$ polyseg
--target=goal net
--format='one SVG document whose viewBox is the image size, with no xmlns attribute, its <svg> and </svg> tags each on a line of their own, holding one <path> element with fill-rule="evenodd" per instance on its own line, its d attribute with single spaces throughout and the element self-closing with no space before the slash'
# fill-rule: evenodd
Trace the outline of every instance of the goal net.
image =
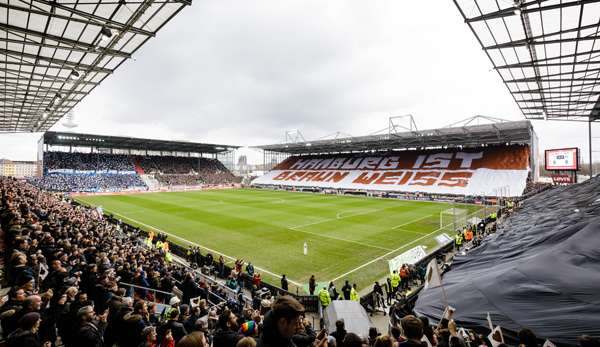
<svg viewBox="0 0 600 347">
<path fill-rule="evenodd" d="M 450 208 L 440 212 L 440 229 L 445 230 L 449 232 L 454 232 L 459 228 L 461 229 L 467 225 L 468 221 L 468 210 L 459 208 Z"/>
</svg>

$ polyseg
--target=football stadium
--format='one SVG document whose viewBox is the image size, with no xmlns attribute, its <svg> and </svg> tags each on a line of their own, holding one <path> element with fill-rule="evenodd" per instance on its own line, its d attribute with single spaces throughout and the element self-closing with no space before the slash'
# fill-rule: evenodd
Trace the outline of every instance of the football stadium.
<svg viewBox="0 0 600 347">
<path fill-rule="evenodd" d="M 178 67 L 175 45 L 190 52 L 184 57 L 192 66 L 205 57 L 193 55 L 190 21 L 206 30 L 195 8 L 207 11 L 211 21 L 223 15 L 212 6 L 188 1 L 0 1 L 0 57 L 0 137 L 0 170 L 0 345 L 11 347 L 90 346 L 206 347 L 269 346 L 297 347 L 358 346 L 414 347 L 600 346 L 600 187 L 593 125 L 600 120 L 600 53 L 595 46 L 600 28 L 600 1 L 457 0 L 449 2 L 454 12 L 438 14 L 459 26 L 477 53 L 497 72 L 491 82 L 503 87 L 484 102 L 505 98 L 519 114 L 510 119 L 479 115 L 456 121 L 450 114 L 479 111 L 474 96 L 448 90 L 448 95 L 463 97 L 461 106 L 440 97 L 440 108 L 449 111 L 432 121 L 410 115 L 386 115 L 386 128 L 356 136 L 341 133 L 307 140 L 300 130 L 287 130 L 283 141 L 268 135 L 297 116 L 326 130 L 346 120 L 331 115 L 316 117 L 303 110 L 284 120 L 275 109 L 277 121 L 242 108 L 251 115 L 243 125 L 225 118 L 236 97 L 208 101 L 172 81 Z M 149 60 L 167 62 L 164 71 L 141 69 L 141 75 L 159 75 L 163 85 L 130 80 L 132 66 L 146 65 Z M 160 116 L 158 121 L 130 114 L 128 100 L 141 95 Z M 229 39 L 220 33 L 210 46 L 211 53 L 246 57 L 241 48 L 231 55 L 221 44 Z M 97 111 L 80 132 L 73 116 L 76 107 Z M 273 84 L 275 72 L 263 70 L 256 61 L 251 78 Z M 252 25 L 233 28 L 248 33 L 264 31 L 262 17 Z M 283 44 L 279 53 L 314 62 Z M 112 88 L 115 100 L 88 101 Z M 579 124 L 577 136 L 568 136 L 563 124 Z M 181 127 L 195 135 L 171 136 L 172 127 Z M 139 85 L 140 91 L 115 87 L 118 83 Z M 203 77 L 184 75 L 196 88 Z M 33 136 L 29 142 L 9 142 L 21 135 Z M 559 129 L 560 136 L 549 136 L 549 124 Z M 178 93 L 172 105 L 161 96 Z M 308 32 L 287 40 L 310 40 Z M 214 124 L 210 120 L 207 110 L 219 113 Z M 398 99 L 403 108 L 420 104 Z M 254 46 L 270 46 L 273 42 L 251 41 Z M 31 152 L 36 160 L 24 160 L 23 152 Z M 254 96 L 262 103 L 266 88 Z M 211 95 L 211 88 L 200 86 L 201 93 Z M 355 16 L 386 12 L 363 13 L 357 6 Z M 279 17 L 275 27 L 288 28 Z M 108 120 L 108 131 L 96 131 Z M 478 59 L 463 51 L 462 59 Z M 298 85 L 314 77 L 298 77 Z M 228 60 L 233 71 L 243 68 Z M 232 84 L 247 85 L 240 77 Z M 231 135 L 241 127 L 243 136 Z M 223 83 L 225 70 L 216 79 Z"/>
</svg>

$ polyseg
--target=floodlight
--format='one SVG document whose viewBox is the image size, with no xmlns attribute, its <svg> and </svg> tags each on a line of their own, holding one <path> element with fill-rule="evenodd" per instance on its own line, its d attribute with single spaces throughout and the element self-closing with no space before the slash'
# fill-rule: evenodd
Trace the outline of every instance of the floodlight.
<svg viewBox="0 0 600 347">
<path fill-rule="evenodd" d="M 101 34 L 101 40 L 103 41 L 107 41 L 111 38 L 113 34 L 110 29 L 106 28 L 107 27 L 102 27 L 100 32 Z"/>
</svg>

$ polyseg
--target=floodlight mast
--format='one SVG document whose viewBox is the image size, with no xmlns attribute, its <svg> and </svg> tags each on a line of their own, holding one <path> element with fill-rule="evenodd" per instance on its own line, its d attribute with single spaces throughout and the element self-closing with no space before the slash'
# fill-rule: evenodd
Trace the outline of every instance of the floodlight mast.
<svg viewBox="0 0 600 347">
<path fill-rule="evenodd" d="M 406 115 L 396 116 L 390 116 L 388 119 L 388 136 L 390 137 L 404 131 L 414 132 L 418 131 L 417 126 L 411 113 Z"/>
<path fill-rule="evenodd" d="M 306 141 L 302 133 L 297 129 L 293 129 L 291 130 L 287 130 L 285 133 L 285 138 L 284 143 L 289 144 L 293 144 L 302 142 L 306 142 Z"/>
</svg>

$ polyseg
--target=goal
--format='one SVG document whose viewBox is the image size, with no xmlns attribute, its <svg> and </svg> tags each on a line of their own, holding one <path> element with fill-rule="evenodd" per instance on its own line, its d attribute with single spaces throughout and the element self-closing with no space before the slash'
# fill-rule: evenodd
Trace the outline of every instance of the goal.
<svg viewBox="0 0 600 347">
<path fill-rule="evenodd" d="M 447 231 L 453 232 L 460 228 L 461 229 L 467 225 L 468 211 L 467 209 L 455 208 L 450 208 L 440 212 L 440 229 L 444 229 Z"/>
</svg>

